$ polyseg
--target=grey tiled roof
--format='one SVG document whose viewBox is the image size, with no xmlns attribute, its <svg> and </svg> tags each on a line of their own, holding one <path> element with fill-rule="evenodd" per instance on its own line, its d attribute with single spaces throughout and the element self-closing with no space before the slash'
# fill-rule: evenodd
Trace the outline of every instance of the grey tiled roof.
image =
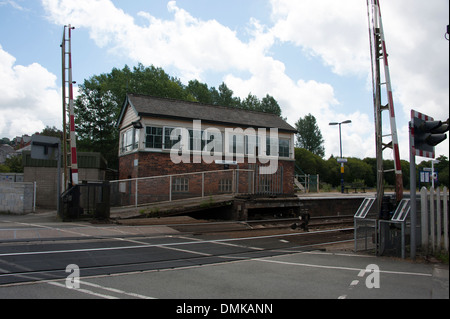
<svg viewBox="0 0 450 319">
<path fill-rule="evenodd" d="M 282 131 L 292 132 L 296 132 L 295 128 L 288 124 L 280 117 L 274 114 L 244 110 L 233 108 L 172 99 L 161 98 L 151 96 L 132 94 L 128 94 L 126 101 L 118 122 L 120 124 L 124 109 L 129 104 L 135 109 L 139 116 L 149 116 L 165 118 L 196 120 L 227 125 L 243 127 L 266 128 L 277 128 Z"/>
</svg>

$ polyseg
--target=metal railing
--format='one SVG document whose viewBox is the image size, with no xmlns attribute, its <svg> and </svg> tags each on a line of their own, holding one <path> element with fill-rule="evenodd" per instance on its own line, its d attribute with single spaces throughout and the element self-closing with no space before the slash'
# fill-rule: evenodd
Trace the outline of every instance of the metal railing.
<svg viewBox="0 0 450 319">
<path fill-rule="evenodd" d="M 373 203 L 375 202 L 375 198 L 366 197 L 363 201 L 354 216 L 354 236 L 355 252 L 362 251 L 373 250 L 377 251 L 378 233 L 378 223 L 376 217 L 371 215 Z"/>
<path fill-rule="evenodd" d="M 301 191 L 306 193 L 313 192 L 319 192 L 319 175 L 311 175 L 307 174 L 303 175 L 295 174 L 294 177 L 294 183 L 298 186 Z"/>
<path fill-rule="evenodd" d="M 169 202 L 175 200 L 193 198 L 201 198 L 215 195 L 236 194 L 244 193 L 249 194 L 254 194 L 257 190 L 255 170 L 247 169 L 229 169 L 225 170 L 208 171 L 168 175 L 136 178 L 112 181 L 110 182 L 111 190 L 110 202 L 111 206 L 136 206 L 160 202 Z"/>
</svg>

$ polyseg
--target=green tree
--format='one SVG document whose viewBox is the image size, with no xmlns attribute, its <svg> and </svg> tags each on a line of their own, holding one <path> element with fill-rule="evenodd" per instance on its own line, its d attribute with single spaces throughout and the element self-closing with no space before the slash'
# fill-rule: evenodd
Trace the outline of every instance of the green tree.
<svg viewBox="0 0 450 319">
<path fill-rule="evenodd" d="M 118 160 L 117 156 L 118 148 L 118 133 L 115 127 L 115 121 L 117 120 L 118 104 L 110 90 L 106 91 L 98 81 L 86 81 L 81 87 L 82 94 L 77 99 L 75 104 L 76 110 L 75 112 L 76 116 L 75 120 L 77 127 L 76 131 L 78 136 L 77 147 L 80 151 L 91 151 L 100 152 L 105 158 L 111 167 L 118 167 Z"/>
<path fill-rule="evenodd" d="M 24 171 L 22 160 L 22 156 L 20 155 L 18 156 L 14 156 L 6 159 L 5 162 L 4 166 L 7 168 L 6 172 L 17 173 L 23 173 Z"/>
<path fill-rule="evenodd" d="M 54 137 L 56 137 L 62 139 L 63 137 L 63 132 L 59 129 L 54 126 L 53 127 L 47 126 L 38 134 L 45 136 Z"/>
<path fill-rule="evenodd" d="M 320 130 L 317 124 L 316 119 L 313 115 L 309 114 L 304 117 L 305 118 L 300 118 L 295 125 L 297 130 L 297 146 L 308 150 L 317 155 L 321 157 L 325 156 L 325 150 L 323 145 L 324 141 Z"/>
<path fill-rule="evenodd" d="M 259 110 L 263 112 L 275 114 L 279 116 L 281 116 L 282 111 L 277 101 L 273 97 L 268 94 L 261 100 Z"/>
<path fill-rule="evenodd" d="M 321 157 L 303 148 L 295 148 L 295 156 L 296 166 L 300 168 L 306 174 L 320 174 L 321 168 L 322 165 L 323 167 L 323 161 Z"/>
<path fill-rule="evenodd" d="M 92 151 L 101 152 L 107 161 L 110 168 L 118 168 L 118 133 L 115 124 L 121 109 L 126 93 L 146 94 L 160 97 L 190 100 L 196 100 L 185 89 L 179 80 L 170 76 L 161 69 L 153 66 L 145 67 L 140 64 L 132 70 L 126 65 L 122 70 L 115 68 L 109 73 L 93 76 L 85 81 L 80 87 L 80 93 L 75 102 L 75 112 L 78 138 L 77 145 L 80 151 Z"/>
<path fill-rule="evenodd" d="M 240 108 L 241 106 L 241 102 L 239 97 L 234 97 L 233 94 L 234 94 L 232 90 L 228 88 L 228 86 L 223 82 L 219 87 L 218 94 L 215 101 L 213 101 L 213 104 L 230 107 Z"/>
<path fill-rule="evenodd" d="M 80 88 L 80 93 L 75 102 L 75 115 L 78 138 L 77 145 L 80 151 L 94 151 L 101 152 L 107 161 L 110 168 L 118 168 L 118 133 L 115 124 L 127 93 L 141 94 L 174 99 L 200 102 L 215 105 L 238 108 L 244 107 L 239 97 L 234 97 L 233 92 L 225 83 L 221 83 L 218 90 L 196 80 L 189 81 L 188 85 L 184 86 L 180 80 L 167 74 L 163 69 L 152 66 L 148 67 L 139 64 L 131 69 L 127 65 L 122 69 L 113 68 L 111 72 L 106 74 L 95 75 L 84 81 Z M 259 105 L 264 104 L 262 111 L 270 112 L 274 110 L 275 114 L 282 114 L 276 100 L 267 95 L 262 104 L 255 96 L 249 95 L 248 105 L 252 104 L 251 109 L 255 108 L 260 109 Z"/>
<path fill-rule="evenodd" d="M 197 80 L 192 80 L 188 82 L 186 89 L 186 90 L 195 100 L 201 103 L 209 104 L 213 104 L 213 97 L 212 93 L 208 87 L 208 85 L 204 83 L 201 83 Z"/>
<path fill-rule="evenodd" d="M 188 98 L 188 94 L 180 80 L 167 74 L 162 68 L 157 68 L 153 66 L 145 67 L 139 63 L 137 67 L 134 67 L 133 72 L 127 75 L 129 78 L 129 85 L 128 92 L 122 92 L 121 97 L 122 101 L 126 93 L 131 93 L 151 95 L 166 98 L 170 98 L 184 100 L 193 100 Z"/>
<path fill-rule="evenodd" d="M 250 92 L 247 97 L 243 100 L 240 107 L 247 110 L 256 111 L 260 110 L 260 102 L 257 96 L 253 95 Z"/>
<path fill-rule="evenodd" d="M 332 155 L 326 162 L 325 160 L 325 174 L 320 175 L 320 177 L 321 181 L 332 185 L 335 187 L 339 186 L 340 184 L 341 175 L 340 170 L 340 165 L 337 161 Z"/>
<path fill-rule="evenodd" d="M 343 164 L 345 165 L 344 181 L 348 183 L 354 182 L 355 180 L 364 181 L 366 186 L 372 186 L 373 181 L 372 174 L 372 167 L 367 163 L 362 160 L 355 158 L 348 158 L 347 163 Z"/>
<path fill-rule="evenodd" d="M 1 138 L 0 141 L 0 145 L 3 144 L 11 145 L 11 142 L 9 138 L 5 137 L 3 138 Z"/>
</svg>

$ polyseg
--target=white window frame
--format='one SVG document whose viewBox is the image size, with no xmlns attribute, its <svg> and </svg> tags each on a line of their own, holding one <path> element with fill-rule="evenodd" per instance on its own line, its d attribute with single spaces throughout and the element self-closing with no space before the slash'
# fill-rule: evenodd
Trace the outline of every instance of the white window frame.
<svg viewBox="0 0 450 319">
<path fill-rule="evenodd" d="M 128 129 L 121 132 L 121 138 L 120 153 L 123 154 L 132 152 L 139 148 L 139 130 L 134 128 L 128 128 Z"/>
<path fill-rule="evenodd" d="M 188 193 L 189 191 L 189 178 L 183 177 L 173 177 L 172 182 L 172 192 L 177 193 Z"/>
<path fill-rule="evenodd" d="M 288 158 L 290 158 L 291 150 L 291 140 L 288 138 L 279 138 L 279 157 Z M 286 153 L 281 151 L 282 147 L 282 145 L 281 141 L 286 142 L 287 142 L 287 156 Z"/>
<path fill-rule="evenodd" d="M 148 150 L 157 151 L 161 151 L 163 150 L 164 142 L 164 127 L 150 125 L 146 125 L 148 126 L 145 126 L 145 149 Z M 160 135 L 156 135 L 148 134 L 147 131 L 148 128 L 153 129 L 160 129 L 162 130 L 161 139 L 162 137 L 161 144 L 161 148 L 155 147 L 148 147 L 147 144 L 147 136 L 150 135 L 154 136 L 158 136 Z"/>
</svg>

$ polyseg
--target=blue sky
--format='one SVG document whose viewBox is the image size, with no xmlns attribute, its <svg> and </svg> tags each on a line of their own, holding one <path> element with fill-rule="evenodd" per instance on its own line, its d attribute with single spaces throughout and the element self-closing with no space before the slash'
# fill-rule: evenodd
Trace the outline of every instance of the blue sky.
<svg viewBox="0 0 450 319">
<path fill-rule="evenodd" d="M 110 72 L 113 67 L 134 66 L 138 63 L 160 67 L 186 84 L 194 78 L 217 88 L 224 81 L 238 96 L 245 97 L 250 92 L 261 98 L 268 93 L 276 98 L 291 125 L 309 113 L 315 116 L 325 141 L 326 158 L 339 155 L 338 129 L 327 123 L 351 119 L 353 123 L 342 127 L 343 155 L 362 158 L 375 156 L 375 147 L 366 0 L 333 1 L 329 0 L 180 0 L 176 1 L 160 0 L 0 0 L 0 137 L 13 137 L 41 130 L 47 125 L 61 128 L 61 53 L 59 48 L 64 24 L 72 24 L 77 28 L 73 33 L 73 79 L 79 83 L 94 75 Z M 394 97 L 401 158 L 409 161 L 408 123 L 411 108 L 444 121 L 449 117 L 449 43 L 444 37 L 449 18 L 449 2 L 445 0 L 392 0 L 381 3 Z M 437 147 L 437 154 L 449 156 L 448 140 Z M 384 118 L 385 132 L 389 130 L 389 120 Z M 383 157 L 391 158 L 388 149 Z"/>
</svg>

